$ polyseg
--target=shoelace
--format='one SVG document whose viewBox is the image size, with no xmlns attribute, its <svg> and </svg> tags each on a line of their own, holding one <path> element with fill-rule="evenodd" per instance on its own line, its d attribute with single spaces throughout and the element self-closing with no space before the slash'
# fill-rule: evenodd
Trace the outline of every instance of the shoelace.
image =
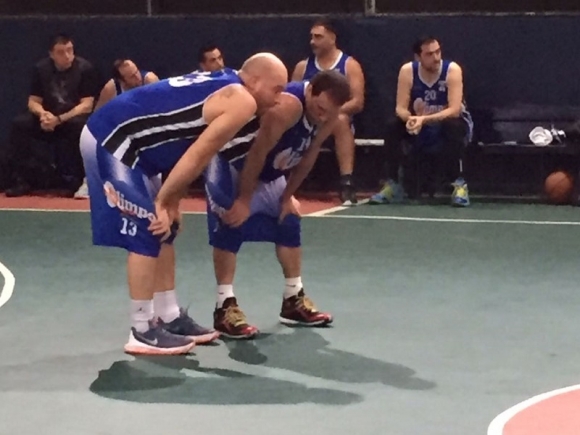
<svg viewBox="0 0 580 435">
<path fill-rule="evenodd" d="M 301 296 L 303 297 L 298 297 L 298 299 L 296 303 L 297 305 L 298 306 L 303 308 L 310 312 L 318 312 L 318 311 L 315 305 L 311 299 L 306 296 Z"/>
<path fill-rule="evenodd" d="M 239 307 L 235 306 L 231 306 L 226 308 L 225 313 L 225 320 L 229 323 L 236 327 L 246 324 L 246 317 Z"/>
</svg>

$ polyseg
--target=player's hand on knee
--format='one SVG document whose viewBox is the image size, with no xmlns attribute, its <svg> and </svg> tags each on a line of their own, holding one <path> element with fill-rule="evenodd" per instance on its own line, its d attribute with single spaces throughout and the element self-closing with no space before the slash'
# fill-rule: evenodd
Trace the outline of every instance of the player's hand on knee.
<svg viewBox="0 0 580 435">
<path fill-rule="evenodd" d="M 171 226 L 173 222 L 175 215 L 174 207 L 169 206 L 156 202 L 155 204 L 156 214 L 155 212 L 156 218 L 151 223 L 148 228 L 152 233 L 154 235 L 158 236 L 162 236 L 162 241 L 168 238 L 171 234 Z"/>
<path fill-rule="evenodd" d="M 224 213 L 221 217 L 223 222 L 228 225 L 235 228 L 240 226 L 249 218 L 250 214 L 250 204 L 245 201 L 239 200 L 241 199 L 236 199 L 233 204 L 231 208 Z"/>
<path fill-rule="evenodd" d="M 300 207 L 300 203 L 293 195 L 289 200 L 282 203 L 281 207 L 281 211 L 279 219 L 279 222 L 282 222 L 288 215 L 293 214 L 301 218 Z"/>
</svg>

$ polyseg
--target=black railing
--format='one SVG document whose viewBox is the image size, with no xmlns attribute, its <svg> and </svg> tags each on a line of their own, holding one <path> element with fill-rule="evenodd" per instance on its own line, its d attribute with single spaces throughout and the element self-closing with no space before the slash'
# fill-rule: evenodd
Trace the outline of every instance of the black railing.
<svg viewBox="0 0 580 435">
<path fill-rule="evenodd" d="M 225 14 L 235 15 L 256 14 L 356 14 L 362 13 L 373 14 L 426 13 L 433 14 L 462 13 L 514 13 L 535 12 L 539 13 L 550 12 L 580 12 L 580 1 L 575 0 L 359 0 L 142 0 L 27 0 L 0 0 L 0 15 L 151 15 L 184 15 Z"/>
</svg>

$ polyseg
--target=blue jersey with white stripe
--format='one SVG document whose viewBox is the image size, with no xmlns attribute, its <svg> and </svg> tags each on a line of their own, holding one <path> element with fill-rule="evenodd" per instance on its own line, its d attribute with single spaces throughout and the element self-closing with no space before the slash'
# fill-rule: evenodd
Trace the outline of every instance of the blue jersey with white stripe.
<svg viewBox="0 0 580 435">
<path fill-rule="evenodd" d="M 237 74 L 220 72 L 214 73 L 193 73 L 160 81 L 147 86 L 139 87 L 123 93 L 95 112 L 89 119 L 87 124 L 88 128 L 101 146 L 126 165 L 133 168 L 138 167 L 150 176 L 170 170 L 207 127 L 203 114 L 203 103 L 215 92 L 229 85 L 242 83 Z M 257 122 L 254 118 L 244 129 Z"/>
<path fill-rule="evenodd" d="M 304 80 L 309 80 L 320 71 L 325 71 L 319 66 L 317 61 L 315 55 L 308 56 L 306 67 L 303 77 Z M 349 57 L 350 56 L 340 51 L 339 55 L 335 62 L 328 70 L 334 70 L 346 76 L 346 63 Z"/>
<path fill-rule="evenodd" d="M 299 82 L 290 82 L 286 87 L 284 92 L 298 99 L 302 106 L 302 115 L 296 124 L 287 130 L 283 135 L 279 141 L 268 154 L 263 168 L 259 178 L 261 182 L 269 182 L 279 178 L 285 175 L 294 167 L 298 164 L 309 147 L 313 138 L 317 131 L 316 127 L 309 122 L 306 116 L 305 97 L 305 91 L 309 81 L 301 81 Z M 241 158 L 231 161 L 231 164 L 239 171 L 242 169 L 245 162 L 245 155 Z"/>
</svg>

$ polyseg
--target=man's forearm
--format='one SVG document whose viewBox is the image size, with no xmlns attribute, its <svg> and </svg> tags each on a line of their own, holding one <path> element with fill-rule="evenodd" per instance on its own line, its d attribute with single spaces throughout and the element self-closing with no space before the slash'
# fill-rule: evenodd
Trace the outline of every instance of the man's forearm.
<svg viewBox="0 0 580 435">
<path fill-rule="evenodd" d="M 66 122 L 71 119 L 77 116 L 90 113 L 92 110 L 93 102 L 82 102 L 69 111 L 63 114 L 59 115 L 59 118 L 62 123 Z"/>
<path fill-rule="evenodd" d="M 352 99 L 348 101 L 342 106 L 340 111 L 345 114 L 351 116 L 361 112 L 363 110 L 364 104 L 365 103 L 363 103 L 357 99 Z"/>
<path fill-rule="evenodd" d="M 436 123 L 444 120 L 450 118 L 456 118 L 460 116 L 461 110 L 451 108 L 447 108 L 439 112 L 424 116 L 424 123 Z"/>
<path fill-rule="evenodd" d="M 408 119 L 412 116 L 411 112 L 407 109 L 396 108 L 396 114 L 403 122 L 407 122 Z"/>
<path fill-rule="evenodd" d="M 311 153 L 307 158 L 303 158 L 301 162 L 292 170 L 288 178 L 286 187 L 282 195 L 282 202 L 288 201 L 296 192 L 308 175 L 314 166 L 318 153 L 318 151 Z"/>
<path fill-rule="evenodd" d="M 28 108 L 31 113 L 38 117 L 40 117 L 45 111 L 41 103 L 40 103 L 36 101 L 29 100 L 28 104 Z"/>
<path fill-rule="evenodd" d="M 238 197 L 242 201 L 249 203 L 250 202 L 257 185 L 259 176 L 264 166 L 267 155 L 263 153 L 257 152 L 252 153 L 250 149 L 240 176 L 239 193 Z"/>
</svg>

